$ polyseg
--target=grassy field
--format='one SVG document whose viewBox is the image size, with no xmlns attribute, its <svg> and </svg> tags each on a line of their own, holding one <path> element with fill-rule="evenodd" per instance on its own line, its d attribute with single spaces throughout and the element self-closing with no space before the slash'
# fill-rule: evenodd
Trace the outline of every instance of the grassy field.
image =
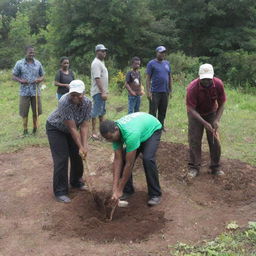
<svg viewBox="0 0 256 256">
<path fill-rule="evenodd" d="M 256 165 L 256 146 L 255 148 L 256 135 L 255 131 L 256 125 L 256 98 L 255 94 L 256 90 L 250 94 L 243 93 L 237 89 L 226 88 L 226 91 L 228 99 L 220 128 L 223 157 L 236 159 Z M 46 86 L 42 93 L 43 97 L 43 114 L 40 118 L 40 128 L 37 136 L 22 137 L 22 123 L 18 113 L 18 104 L 19 100 L 18 93 L 19 87 L 17 83 L 11 80 L 11 71 L 0 71 L 0 78 L 1 93 L 0 98 L 0 118 L 1 122 L 0 139 L 0 152 L 11 152 L 32 145 L 48 145 L 47 139 L 45 133 L 45 123 L 48 116 L 57 106 L 57 101 L 55 96 L 56 90 L 50 75 L 48 77 L 44 83 Z M 170 255 L 216 255 L 220 256 L 237 255 L 256 255 L 254 244 L 256 243 L 256 229 L 255 222 L 252 222 L 249 227 L 245 230 L 234 233 L 230 231 L 218 237 L 213 241 L 204 243 L 197 246 L 191 246 L 184 244 L 179 244 L 170 248 Z M 163 135 L 163 140 L 187 144 L 187 121 L 185 103 L 185 90 L 187 82 L 181 82 L 177 79 L 174 83 L 173 97 L 170 101 L 166 122 L 169 132 Z M 117 93 L 117 87 L 112 83 L 107 108 L 107 118 L 112 119 L 117 119 L 127 113 L 127 92 Z M 141 111 L 147 112 L 148 108 L 148 103 L 145 95 L 142 99 Z M 32 119 L 30 113 L 29 122 L 29 132 L 32 133 Z M 207 145 L 204 138 L 204 149 L 207 150 Z M 77 77 L 84 80 L 84 77 Z M 87 93 L 89 88 L 87 83 Z"/>
<path fill-rule="evenodd" d="M 213 241 L 206 241 L 202 244 L 193 246 L 181 243 L 171 247 L 171 255 L 178 256 L 256 256 L 256 250 L 255 246 L 256 240 L 256 222 L 249 222 L 247 228 L 243 230 L 239 230 L 239 232 L 234 231 L 240 227 L 235 223 L 231 223 L 227 225 L 227 232 L 220 235 Z"/>
<path fill-rule="evenodd" d="M 228 99 L 221 122 L 220 133 L 222 148 L 222 156 L 228 158 L 240 159 L 240 160 L 251 164 L 256 165 L 256 135 L 255 131 L 256 125 L 256 96 L 252 94 L 245 94 L 238 90 L 226 88 L 226 91 Z M 53 111 L 57 104 L 55 95 L 56 89 L 51 78 L 54 76 L 49 76 L 44 83 L 46 86 L 42 93 L 43 100 L 43 113 L 40 117 L 40 130 L 38 135 L 22 138 L 22 124 L 18 112 L 18 104 L 19 100 L 18 93 L 19 87 L 17 83 L 11 80 L 11 71 L 1 71 L 0 76 L 0 84 L 2 92 L 0 96 L 0 106 L 1 110 L 0 115 L 1 124 L 0 137 L 0 152 L 13 151 L 28 145 L 47 145 L 47 140 L 45 134 L 45 122 L 49 114 Z M 185 104 L 185 90 L 187 82 L 182 83 L 174 81 L 173 97 L 170 101 L 166 121 L 169 132 L 163 135 L 163 140 L 187 144 L 187 120 Z M 121 93 L 116 93 L 116 87 L 112 84 L 107 107 L 107 118 L 112 119 L 117 119 L 127 113 L 127 97 L 126 92 Z M 142 99 L 141 111 L 148 112 L 148 102 L 145 96 Z M 29 121 L 30 133 L 32 129 L 32 119 L 30 114 Z M 204 149 L 207 150 L 207 145 L 204 138 Z M 80 78 L 85 80 L 84 76 Z M 87 83 L 87 91 L 89 89 Z"/>
</svg>

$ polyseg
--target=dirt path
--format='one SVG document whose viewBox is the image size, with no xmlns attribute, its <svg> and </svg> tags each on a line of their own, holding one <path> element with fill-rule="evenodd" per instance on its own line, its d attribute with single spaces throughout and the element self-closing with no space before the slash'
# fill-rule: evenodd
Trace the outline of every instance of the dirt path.
<svg viewBox="0 0 256 256">
<path fill-rule="evenodd" d="M 110 255 L 136 255 L 143 256 L 170 255 L 168 245 L 172 245 L 179 241 L 189 243 L 193 243 L 212 238 L 224 231 L 227 223 L 235 221 L 241 226 L 246 225 L 248 221 L 256 221 L 256 168 L 236 160 L 223 159 L 223 169 L 226 174 L 224 178 L 214 178 L 207 173 L 207 155 L 204 155 L 204 166 L 201 175 L 192 183 L 188 184 L 184 178 L 186 163 L 187 149 L 184 145 L 167 143 L 162 142 L 158 152 L 158 161 L 163 197 L 162 203 L 158 207 L 150 208 L 146 206 L 147 197 L 145 179 L 140 158 L 136 163 L 134 180 L 136 189 L 135 195 L 130 199 L 129 208 L 119 208 L 116 213 L 112 222 L 106 223 L 96 208 L 88 192 L 70 191 L 72 200 L 71 204 L 66 205 L 54 202 L 52 195 L 52 161 L 49 149 L 33 147 L 10 154 L 0 154 L 0 161 L 1 170 L 0 179 L 0 255 L 9 256 L 16 255 L 61 255 L 65 256 L 78 255 Z M 111 149 L 104 146 L 100 141 L 91 145 L 91 152 L 89 158 L 90 168 L 99 172 L 109 180 L 111 176 L 110 163 Z M 106 186 L 101 178 L 98 186 Z M 103 161 L 107 161 L 106 166 Z"/>
</svg>

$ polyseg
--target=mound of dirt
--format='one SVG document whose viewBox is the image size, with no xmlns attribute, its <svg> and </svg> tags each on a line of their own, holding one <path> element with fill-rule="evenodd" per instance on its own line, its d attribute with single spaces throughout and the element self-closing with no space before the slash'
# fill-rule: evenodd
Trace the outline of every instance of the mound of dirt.
<svg viewBox="0 0 256 256">
<path fill-rule="evenodd" d="M 210 162 L 208 153 L 202 153 L 202 167 L 200 173 L 200 175 L 191 182 L 186 179 L 188 155 L 188 149 L 185 145 L 162 142 L 160 145 L 157 156 L 157 160 L 159 165 L 159 172 L 164 178 L 175 182 L 175 179 L 189 185 L 185 190 L 192 199 L 199 200 L 202 196 L 203 204 L 207 201 L 217 202 L 222 202 L 230 204 L 240 204 L 255 198 L 256 190 L 256 168 L 238 160 L 230 159 L 222 159 L 222 169 L 225 173 L 225 176 L 217 177 L 209 174 L 208 163 Z"/>
<path fill-rule="evenodd" d="M 112 221 L 107 223 L 104 215 L 88 191 L 70 190 L 70 196 L 72 200 L 70 204 L 61 204 L 54 201 L 52 194 L 52 161 L 50 152 L 48 148 L 31 147 L 14 153 L 0 155 L 1 170 L 0 181 L 0 250 L 3 255 L 103 255 L 138 255 L 142 256 L 155 255 L 170 255 L 168 246 L 177 242 L 196 242 L 206 239 L 210 239 L 224 231 L 227 223 L 235 220 L 241 228 L 249 221 L 255 221 L 256 204 L 255 200 L 256 188 L 256 167 L 250 165 L 237 160 L 222 159 L 222 169 L 227 174 L 223 177 L 214 177 L 208 173 L 208 154 L 203 153 L 203 163 L 201 174 L 191 182 L 186 182 L 186 170 L 188 149 L 185 145 L 161 142 L 157 155 L 157 160 L 163 196 L 161 204 L 152 208 L 147 206 L 147 190 L 142 161 L 139 157 L 134 167 L 134 180 L 136 192 L 129 200 L 129 206 L 125 208 L 117 208 Z M 88 159 L 91 172 L 96 174 L 91 176 L 93 191 L 100 195 L 100 198 L 106 198 L 111 191 L 112 179 L 111 148 L 106 147 L 102 142 L 94 142 L 90 147 Z"/>
</svg>

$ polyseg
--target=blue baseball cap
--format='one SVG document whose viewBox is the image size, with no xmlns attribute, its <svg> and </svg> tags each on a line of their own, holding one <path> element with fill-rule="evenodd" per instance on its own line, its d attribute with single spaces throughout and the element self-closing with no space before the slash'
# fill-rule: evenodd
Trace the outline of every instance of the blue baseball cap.
<svg viewBox="0 0 256 256">
<path fill-rule="evenodd" d="M 163 46 L 159 46 L 156 48 L 156 52 L 160 52 L 161 53 L 166 51 L 166 48 Z"/>
</svg>

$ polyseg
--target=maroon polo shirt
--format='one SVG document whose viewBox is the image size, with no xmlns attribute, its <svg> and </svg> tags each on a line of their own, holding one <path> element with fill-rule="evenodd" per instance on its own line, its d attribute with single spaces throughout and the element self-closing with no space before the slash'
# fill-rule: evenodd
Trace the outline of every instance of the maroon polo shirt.
<svg viewBox="0 0 256 256">
<path fill-rule="evenodd" d="M 214 77 L 212 86 L 208 88 L 204 88 L 200 83 L 200 79 L 198 78 L 194 80 L 188 85 L 187 89 L 186 102 L 188 112 L 190 107 L 194 109 L 201 115 L 206 115 L 214 112 L 219 108 L 217 107 L 221 105 L 226 101 L 226 97 L 222 80 L 218 78 Z"/>
</svg>

